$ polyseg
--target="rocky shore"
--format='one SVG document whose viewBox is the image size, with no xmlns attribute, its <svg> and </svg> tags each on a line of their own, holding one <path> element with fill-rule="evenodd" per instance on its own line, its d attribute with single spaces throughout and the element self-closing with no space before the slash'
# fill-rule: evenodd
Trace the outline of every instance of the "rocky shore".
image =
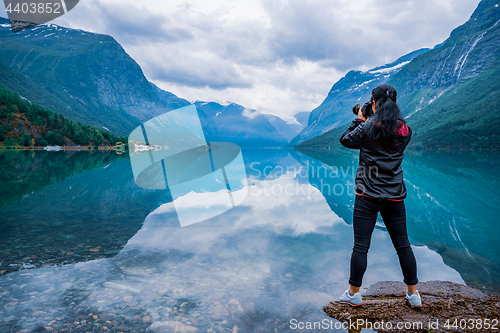
<svg viewBox="0 0 500 333">
<path fill-rule="evenodd" d="M 343 323 L 350 333 L 361 332 L 362 328 L 371 328 L 379 333 L 388 332 L 492 332 L 500 330 L 500 296 L 489 293 L 463 285 L 445 281 L 435 281 L 419 283 L 418 287 L 422 300 L 422 308 L 412 309 L 405 298 L 406 285 L 404 283 L 387 281 L 377 283 L 371 286 L 363 296 L 363 305 L 356 307 L 334 301 L 324 307 L 324 311 L 331 317 Z"/>
</svg>

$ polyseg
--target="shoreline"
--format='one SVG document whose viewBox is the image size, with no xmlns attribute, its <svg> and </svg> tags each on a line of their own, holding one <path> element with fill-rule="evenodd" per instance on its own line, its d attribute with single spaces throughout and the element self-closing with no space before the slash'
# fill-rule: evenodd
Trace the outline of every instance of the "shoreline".
<svg viewBox="0 0 500 333">
<path fill-rule="evenodd" d="M 43 146 L 33 146 L 27 147 L 23 146 L 15 147 L 8 147 L 2 146 L 1 145 L 0 150 L 45 150 Z M 60 150 L 79 150 L 83 151 L 88 150 L 94 150 L 96 149 L 91 146 L 62 146 L 61 145 Z M 118 146 L 100 146 L 99 145 L 98 150 L 114 150 L 119 151 Z"/>
<path fill-rule="evenodd" d="M 358 333 L 364 328 L 371 328 L 380 333 L 391 332 L 466 332 L 470 331 L 479 332 L 489 332 L 500 326 L 500 296 L 468 286 L 446 281 L 438 281 L 422 282 L 417 285 L 422 299 L 422 308 L 412 309 L 405 298 L 406 285 L 401 282 L 385 281 L 376 283 L 370 286 L 363 296 L 363 305 L 356 307 L 335 301 L 322 308 L 328 316 L 348 325 L 347 328 L 350 333 Z"/>
</svg>

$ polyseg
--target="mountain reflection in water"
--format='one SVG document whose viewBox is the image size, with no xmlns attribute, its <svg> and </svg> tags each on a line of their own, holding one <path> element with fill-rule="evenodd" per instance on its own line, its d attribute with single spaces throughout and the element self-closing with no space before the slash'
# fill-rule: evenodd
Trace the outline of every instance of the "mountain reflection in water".
<svg viewBox="0 0 500 333">
<path fill-rule="evenodd" d="M 308 156 L 300 152 L 272 149 L 245 149 L 243 155 L 248 181 L 248 196 L 239 206 L 208 220 L 181 229 L 169 192 L 140 189 L 136 186 L 127 159 L 120 158 L 90 170 L 84 170 L 55 184 L 28 195 L 13 205 L 1 208 L 0 308 L 0 330 L 40 329 L 47 327 L 85 332 L 93 325 L 123 331 L 174 330 L 174 326 L 185 330 L 240 330 L 249 332 L 292 331 L 289 320 L 318 321 L 328 318 L 321 308 L 342 293 L 347 285 L 352 239 L 352 211 L 353 197 L 348 184 L 353 183 L 352 172 L 345 171 L 357 165 L 356 155 L 346 151 Z M 409 235 L 417 258 L 420 281 L 441 280 L 474 284 L 491 289 L 498 287 L 498 251 L 493 245 L 498 209 L 493 206 L 495 182 L 487 178 L 486 168 L 497 168 L 492 156 L 440 156 L 407 155 L 403 166 L 409 194 L 407 201 Z M 364 282 L 365 287 L 380 280 L 402 280 L 399 261 L 381 220 L 374 232 L 368 267 Z M 327 167 L 331 170 L 340 169 L 340 176 L 312 171 Z M 29 266 L 30 262 L 46 268 L 14 271 Z M 7 272 L 5 263 L 24 264 Z M 474 158 L 482 163 L 469 162 Z"/>
</svg>

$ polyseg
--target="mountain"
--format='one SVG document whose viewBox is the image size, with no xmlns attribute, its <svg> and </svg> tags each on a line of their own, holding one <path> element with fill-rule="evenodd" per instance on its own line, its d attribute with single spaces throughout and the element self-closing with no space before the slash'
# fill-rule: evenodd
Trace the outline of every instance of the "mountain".
<svg viewBox="0 0 500 333">
<path fill-rule="evenodd" d="M 500 50 L 498 46 L 500 42 L 500 10 L 498 1 L 483 0 L 466 23 L 455 29 L 441 46 L 416 58 L 390 79 L 389 83 L 396 87 L 400 95 L 400 105 L 409 125 L 414 129 L 412 144 L 417 147 L 430 148 L 477 149 L 500 149 L 500 116 L 498 102 L 500 95 Z"/>
<path fill-rule="evenodd" d="M 8 20 L 0 18 L 0 73 L 2 77 L 0 87 L 7 89 L 34 103 L 60 114 L 74 121 L 105 129 L 117 134 L 126 135 L 143 122 L 166 112 L 189 105 L 188 101 L 161 89 L 146 79 L 139 66 L 112 37 L 53 25 L 41 25 L 32 29 L 15 34 L 11 32 Z M 288 142 L 263 115 L 254 110 L 250 110 L 233 103 L 227 105 L 200 102 L 196 104 L 208 139 L 212 141 L 230 141 L 246 146 L 285 146 Z"/>
<path fill-rule="evenodd" d="M 284 146 L 289 142 L 286 138 L 282 136 L 266 117 L 255 110 L 244 108 L 243 106 L 233 103 L 225 105 L 213 102 L 203 102 L 199 101 L 194 103 L 198 111 L 205 134 L 208 141 L 224 141 L 236 143 L 241 146 L 264 147 L 277 147 Z"/>
<path fill-rule="evenodd" d="M 81 145 L 106 146 L 115 145 L 118 141 L 122 142 L 126 141 L 126 137 L 118 137 L 107 131 L 94 128 L 90 126 L 71 121 L 61 115 L 31 103 L 25 98 L 20 97 L 5 89 L 0 88 L 0 140 L 4 146 L 30 146 L 63 145 L 72 146 Z"/>
<path fill-rule="evenodd" d="M 46 90 L 42 87 L 17 71 L 13 69 L 0 60 L 0 88 L 8 90 L 25 98 L 30 101 L 34 101 L 38 104 L 52 110 L 63 109 L 66 107 L 55 95 Z"/>
<path fill-rule="evenodd" d="M 413 57 L 410 62 L 390 75 L 386 81 L 398 90 L 398 103 L 407 122 L 413 129 L 412 140 L 409 147 L 431 149 L 500 149 L 500 109 L 498 102 L 500 95 L 500 50 L 498 46 L 500 42 L 500 8 L 496 0 L 483 0 L 466 23 L 455 29 L 447 40 L 433 49 Z M 312 113 L 308 126 L 291 142 L 297 144 L 303 143 L 301 147 L 337 146 L 342 126 L 354 117 L 349 110 L 357 96 L 352 86 L 346 83 L 360 72 L 349 72 L 345 77 L 335 84 L 325 102 Z M 329 108 L 326 102 L 331 100 L 337 105 L 347 100 L 343 108 Z M 346 96 L 339 101 L 329 98 L 333 92 L 336 98 Z M 382 81 L 368 87 L 367 92 L 374 87 Z"/>
<path fill-rule="evenodd" d="M 157 95 L 138 65 L 111 36 L 92 33 L 81 30 L 64 28 L 53 24 L 43 25 L 17 33 L 12 33 L 8 19 L 0 18 L 0 59 L 4 64 L 0 64 L 0 71 L 7 76 L 2 76 L 2 87 L 21 95 L 33 102 L 63 115 L 72 120 L 97 127 L 107 129 L 116 134 L 125 135 L 146 120 L 175 108 L 165 104 Z"/>
<path fill-rule="evenodd" d="M 247 109 L 240 105 L 233 103 L 220 104 L 213 102 L 208 102 L 198 101 L 193 104 L 196 106 L 204 132 L 205 136 L 208 141 L 221 141 L 234 142 L 241 146 L 273 147 L 286 145 L 288 141 L 267 117 L 254 110 Z M 166 104 L 175 109 L 184 107 L 192 103 L 158 87 L 152 83 L 150 83 L 158 97 Z M 280 121 L 284 124 L 283 128 L 286 128 L 286 123 L 276 116 L 276 121 Z M 294 137 L 299 131 L 295 131 L 290 137 Z M 290 127 L 288 131 L 293 131 Z"/>
<path fill-rule="evenodd" d="M 345 124 L 339 126 L 313 138 L 305 141 L 293 147 L 299 150 L 304 148 L 307 149 L 311 148 L 318 149 L 329 149 L 336 146 L 341 147 L 339 140 L 341 136 L 349 126 L 349 124 Z"/>
<path fill-rule="evenodd" d="M 263 114 L 273 125 L 287 140 L 291 140 L 307 126 L 310 112 L 300 112 L 290 119 L 286 121 L 276 116 L 268 114 Z"/>
<path fill-rule="evenodd" d="M 296 120 L 295 123 L 290 124 L 285 121 L 279 117 L 274 115 L 268 114 L 263 114 L 266 118 L 284 138 L 288 141 L 292 139 L 301 131 L 296 128 L 301 125 Z"/>
<path fill-rule="evenodd" d="M 187 106 L 191 104 L 190 102 L 182 98 L 177 97 L 176 95 L 170 92 L 161 89 L 154 84 L 155 83 L 150 82 L 151 87 L 152 86 L 153 90 L 163 103 L 173 110 Z"/>
<path fill-rule="evenodd" d="M 294 117 L 297 121 L 302 127 L 302 128 L 308 125 L 308 121 L 310 114 L 310 112 L 308 111 L 304 111 L 296 114 Z M 302 130 L 301 128 L 300 130 Z"/>
<path fill-rule="evenodd" d="M 430 50 L 428 49 L 421 49 L 410 53 L 389 64 L 375 68 L 365 72 L 354 70 L 350 71 L 333 86 L 325 99 L 320 106 L 313 110 L 310 114 L 307 126 L 289 144 L 293 146 L 324 133 L 349 121 L 353 118 L 352 107 L 357 103 L 362 104 L 370 99 L 371 90 L 377 86 L 386 82 L 406 65 L 414 58 Z"/>
</svg>

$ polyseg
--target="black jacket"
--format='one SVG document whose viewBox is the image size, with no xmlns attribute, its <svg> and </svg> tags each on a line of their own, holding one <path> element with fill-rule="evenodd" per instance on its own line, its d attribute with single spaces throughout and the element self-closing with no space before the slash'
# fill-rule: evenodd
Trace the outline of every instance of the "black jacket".
<svg viewBox="0 0 500 333">
<path fill-rule="evenodd" d="M 400 128 L 394 141 L 380 139 L 376 139 L 370 134 L 369 127 L 376 125 L 369 119 L 365 122 L 359 118 L 354 120 L 350 126 L 343 134 L 340 139 L 341 144 L 345 147 L 355 149 L 360 149 L 359 164 L 357 171 L 355 182 L 355 189 L 356 193 L 363 194 L 380 199 L 402 199 L 406 198 L 406 188 L 403 179 L 403 171 L 401 166 L 404 156 L 404 151 L 410 140 L 412 132 L 411 128 L 402 122 L 399 122 Z"/>
</svg>

